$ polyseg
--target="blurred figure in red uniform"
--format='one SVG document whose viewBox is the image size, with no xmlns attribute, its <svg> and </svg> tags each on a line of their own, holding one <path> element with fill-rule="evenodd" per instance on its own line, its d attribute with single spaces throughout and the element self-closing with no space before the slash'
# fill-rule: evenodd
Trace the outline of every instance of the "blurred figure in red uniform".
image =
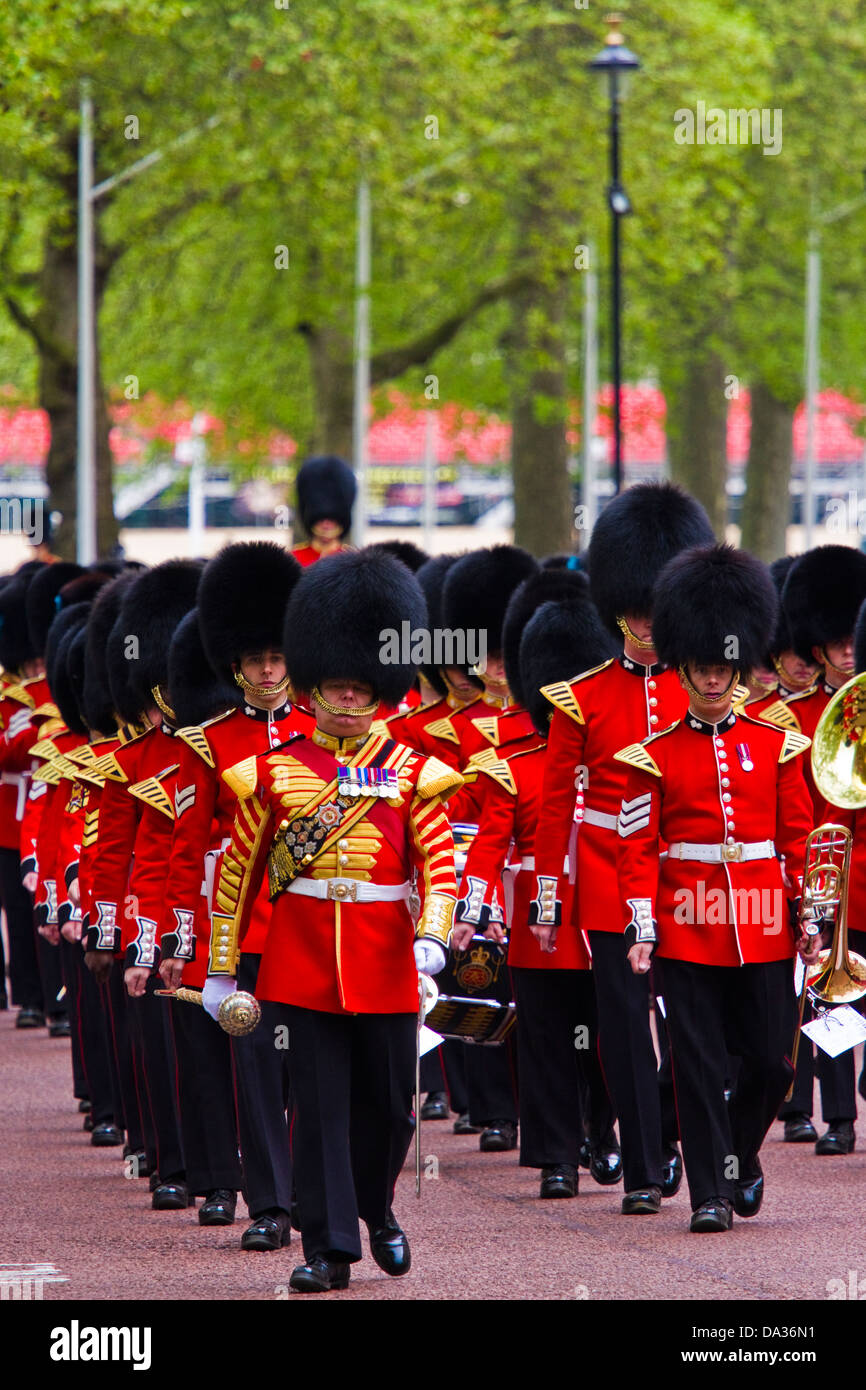
<svg viewBox="0 0 866 1390">
<path fill-rule="evenodd" d="M 349 465 L 336 456 L 316 456 L 306 460 L 298 471 L 296 482 L 298 505 L 297 510 L 302 526 L 310 538 L 307 544 L 296 546 L 292 553 L 300 565 L 307 567 L 322 558 L 348 548 L 342 542 L 351 529 L 352 511 L 357 489 L 355 476 Z"/>
</svg>

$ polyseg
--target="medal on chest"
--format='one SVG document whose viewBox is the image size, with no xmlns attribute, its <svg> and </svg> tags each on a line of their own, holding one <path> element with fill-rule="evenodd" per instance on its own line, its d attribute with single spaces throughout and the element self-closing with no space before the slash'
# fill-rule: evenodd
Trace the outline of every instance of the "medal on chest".
<svg viewBox="0 0 866 1390">
<path fill-rule="evenodd" d="M 744 772 L 752 772 L 754 765 L 751 755 L 749 745 L 745 743 L 736 744 L 736 751 L 741 766 Z"/>
</svg>

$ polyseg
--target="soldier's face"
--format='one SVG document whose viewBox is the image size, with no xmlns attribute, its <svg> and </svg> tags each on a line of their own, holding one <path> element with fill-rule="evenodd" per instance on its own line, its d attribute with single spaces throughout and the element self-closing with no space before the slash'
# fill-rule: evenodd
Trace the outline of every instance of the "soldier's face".
<svg viewBox="0 0 866 1390">
<path fill-rule="evenodd" d="M 339 539 L 342 533 L 342 528 L 339 522 L 330 518 L 324 518 L 314 523 L 312 530 L 312 535 L 322 541 L 331 541 Z"/>
<path fill-rule="evenodd" d="M 372 714 L 356 715 L 350 711 L 369 706 L 375 699 L 373 688 L 368 684 L 349 678 L 325 680 L 320 686 L 320 693 L 329 704 L 339 707 L 343 713 L 332 714 L 316 702 L 315 709 L 318 726 L 325 732 L 340 737 L 365 733 L 373 719 Z"/>
<path fill-rule="evenodd" d="M 691 682 L 701 695 L 710 700 L 718 699 L 727 692 L 732 680 L 732 668 L 726 664 L 714 665 L 706 665 L 689 663 L 686 668 Z"/>
<path fill-rule="evenodd" d="M 631 631 L 638 640 L 648 642 L 652 640 L 652 623 L 651 618 L 644 615 L 631 614 L 627 613 L 624 617 Z"/>
<path fill-rule="evenodd" d="M 458 699 L 468 702 L 474 700 L 478 694 L 477 686 L 472 683 L 469 678 L 460 668 L 452 667 L 443 667 L 442 673 L 449 687 Z"/>
<path fill-rule="evenodd" d="M 838 669 L 849 674 L 854 674 L 854 650 L 853 635 L 842 640 L 825 644 L 824 651 L 830 663 Z"/>
<path fill-rule="evenodd" d="M 240 668 L 243 675 L 251 684 L 264 687 L 277 685 L 286 676 L 286 665 L 283 653 L 273 649 L 265 650 L 242 654 Z"/>
<path fill-rule="evenodd" d="M 804 661 L 793 649 L 787 649 L 779 654 L 778 661 L 790 686 L 796 689 L 810 685 L 816 677 L 819 668 L 817 664 Z"/>
</svg>

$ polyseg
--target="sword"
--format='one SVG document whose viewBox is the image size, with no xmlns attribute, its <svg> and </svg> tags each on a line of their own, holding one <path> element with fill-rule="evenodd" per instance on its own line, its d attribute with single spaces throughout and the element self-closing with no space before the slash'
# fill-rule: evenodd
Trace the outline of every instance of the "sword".
<svg viewBox="0 0 866 1390">
<path fill-rule="evenodd" d="M 437 1001 L 439 990 L 431 976 L 419 972 L 418 978 L 419 1004 L 416 1031 L 415 1086 L 415 1188 L 416 1198 L 420 1199 L 421 1191 L 421 1114 L 420 1091 L 421 1033 L 425 1018 Z"/>
</svg>

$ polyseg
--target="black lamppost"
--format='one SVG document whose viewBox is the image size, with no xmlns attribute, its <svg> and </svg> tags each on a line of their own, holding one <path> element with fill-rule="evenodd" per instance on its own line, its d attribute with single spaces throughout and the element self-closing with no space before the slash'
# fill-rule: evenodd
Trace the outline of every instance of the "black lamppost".
<svg viewBox="0 0 866 1390">
<path fill-rule="evenodd" d="M 620 182 L 619 141 L 619 109 L 621 97 L 620 77 L 640 67 L 638 59 L 625 45 L 619 27 L 622 21 L 620 15 L 611 15 L 606 18 L 609 30 L 604 49 L 590 62 L 589 67 L 607 74 L 610 104 L 610 183 L 608 189 L 608 201 L 611 213 L 611 303 L 612 325 L 612 367 L 614 402 L 614 482 L 617 495 L 622 489 L 621 369 L 621 350 L 620 331 L 621 307 L 620 219 L 631 211 L 631 204 Z"/>
</svg>

